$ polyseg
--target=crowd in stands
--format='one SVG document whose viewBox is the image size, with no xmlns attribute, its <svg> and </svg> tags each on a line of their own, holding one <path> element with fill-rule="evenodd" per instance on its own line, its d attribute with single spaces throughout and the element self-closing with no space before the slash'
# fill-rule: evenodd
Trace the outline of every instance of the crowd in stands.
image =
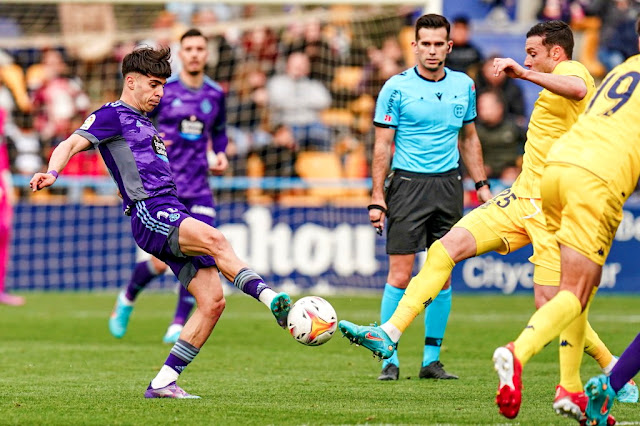
<svg viewBox="0 0 640 426">
<path fill-rule="evenodd" d="M 310 9 L 305 20 L 291 20 L 281 25 L 268 25 L 257 19 L 250 27 L 228 25 L 224 31 L 215 30 L 217 25 L 256 17 L 256 6 L 196 5 L 173 1 L 157 12 L 150 25 L 152 37 L 118 42 L 112 33 L 117 29 L 111 5 L 103 5 L 87 13 L 99 13 L 105 35 L 93 50 L 79 47 L 77 40 L 38 49 L 0 51 L 0 107 L 9 117 L 5 130 L 10 149 L 12 172 L 27 175 L 44 168 L 52 148 L 81 124 L 88 112 L 103 103 L 117 99 L 122 85 L 119 68 L 122 57 L 138 44 L 175 46 L 181 34 L 193 25 L 209 36 L 209 59 L 207 74 L 221 85 L 227 94 L 229 175 L 286 177 L 302 175 L 296 164 L 299 153 L 312 151 L 335 154 L 343 167 L 341 177 L 368 177 L 373 143 L 372 117 L 377 93 L 387 79 L 413 65 L 413 21 L 421 12 L 413 8 L 401 8 L 397 14 L 380 14 L 359 18 L 353 7 L 338 5 L 320 9 Z M 519 171 L 524 144 L 527 119 L 523 90 L 510 78 L 493 75 L 492 63 L 495 52 L 485 52 L 473 40 L 473 22 L 465 16 L 453 16 L 451 34 L 455 46 L 446 63 L 449 68 L 468 73 L 476 82 L 478 101 L 477 127 L 483 147 L 488 176 L 493 179 L 513 180 Z M 540 0 L 538 19 L 564 19 L 582 36 L 581 51 L 574 54 L 597 78 L 637 51 L 633 23 L 640 12 L 640 3 L 635 0 Z M 106 171 L 96 152 L 88 151 L 76 156 L 64 175 L 104 176 Z M 61 22 L 74 22 L 70 12 L 60 7 Z M 172 66 L 177 72 L 181 65 L 174 55 Z M 503 7 L 506 2 L 494 2 L 497 7 Z"/>
</svg>

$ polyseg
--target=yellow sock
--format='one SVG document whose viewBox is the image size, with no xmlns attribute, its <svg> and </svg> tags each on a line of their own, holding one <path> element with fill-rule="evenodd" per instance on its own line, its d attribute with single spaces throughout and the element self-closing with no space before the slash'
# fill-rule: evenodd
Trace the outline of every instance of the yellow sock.
<svg viewBox="0 0 640 426">
<path fill-rule="evenodd" d="M 583 389 L 580 374 L 580 369 L 584 347 L 585 336 L 584 335 L 587 322 L 588 307 L 568 326 L 560 333 L 559 359 L 560 365 L 560 385 L 570 392 L 581 392 Z"/>
<path fill-rule="evenodd" d="M 581 304 L 577 297 L 569 291 L 563 290 L 533 314 L 528 324 L 514 343 L 516 356 L 523 366 L 532 356 L 536 354 L 547 344 L 551 341 L 574 320 L 581 314 Z"/>
<path fill-rule="evenodd" d="M 403 333 L 409 325 L 428 305 L 439 293 L 448 279 L 455 264 L 440 241 L 437 241 L 428 249 L 426 261 L 421 270 L 416 276 L 412 278 L 405 292 L 389 322 L 399 329 Z"/>
<path fill-rule="evenodd" d="M 589 322 L 587 322 L 585 330 L 585 343 L 584 352 L 590 356 L 599 364 L 600 368 L 604 368 L 608 366 L 613 359 L 613 355 L 599 337 L 599 336 L 591 326 Z"/>
</svg>

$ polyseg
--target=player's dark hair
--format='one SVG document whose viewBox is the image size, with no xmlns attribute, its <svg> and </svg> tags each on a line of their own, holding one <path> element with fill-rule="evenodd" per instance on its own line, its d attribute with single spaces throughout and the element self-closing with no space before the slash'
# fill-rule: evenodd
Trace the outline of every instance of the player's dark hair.
<svg viewBox="0 0 640 426">
<path fill-rule="evenodd" d="M 169 78 L 171 75 L 171 68 L 169 60 L 171 55 L 169 48 L 164 48 L 156 49 L 149 47 L 141 47 L 126 55 L 123 60 L 122 69 L 122 75 L 125 76 L 130 73 L 135 72 L 150 77 Z"/>
<path fill-rule="evenodd" d="M 452 21 L 453 24 L 461 24 L 468 27 L 470 22 L 469 18 L 465 15 L 459 15 L 455 17 L 454 17 Z"/>
<path fill-rule="evenodd" d="M 569 59 L 571 60 L 574 46 L 574 40 L 572 31 L 568 24 L 559 20 L 550 20 L 552 21 L 542 22 L 535 25 L 527 32 L 526 37 L 541 36 L 543 45 L 548 49 L 556 45 L 560 46 L 565 52 Z"/>
<path fill-rule="evenodd" d="M 640 35 L 640 17 L 636 22 L 636 27 L 635 25 L 636 31 L 636 35 L 637 33 L 639 37 Z"/>
<path fill-rule="evenodd" d="M 450 24 L 448 20 L 443 16 L 436 14 L 427 14 L 422 16 L 416 21 L 415 28 L 415 39 L 418 40 L 419 38 L 419 30 L 423 28 L 428 28 L 432 29 L 445 28 L 447 33 L 447 39 L 449 39 L 450 29 Z"/>
<path fill-rule="evenodd" d="M 206 38 L 199 29 L 192 28 L 188 30 L 181 36 L 180 40 L 181 44 L 182 42 L 185 38 L 194 37 L 202 37 L 206 39 Z"/>
</svg>

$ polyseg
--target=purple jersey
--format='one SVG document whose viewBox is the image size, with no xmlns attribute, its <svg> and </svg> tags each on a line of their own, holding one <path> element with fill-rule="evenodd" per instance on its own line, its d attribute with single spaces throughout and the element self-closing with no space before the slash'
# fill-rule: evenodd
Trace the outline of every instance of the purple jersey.
<svg viewBox="0 0 640 426">
<path fill-rule="evenodd" d="M 89 140 L 99 150 L 112 177 L 115 181 L 122 196 L 125 210 L 135 202 L 165 194 L 177 196 L 176 188 L 170 168 L 165 146 L 152 122 L 144 113 L 121 101 L 108 103 L 90 115 L 75 133 Z"/>
<path fill-rule="evenodd" d="M 206 153 L 209 140 L 215 153 L 224 152 L 227 146 L 225 100 L 222 88 L 206 76 L 203 85 L 197 89 L 188 88 L 176 75 L 167 80 L 164 90 L 164 95 L 160 103 L 149 115 L 156 120 L 157 128 L 167 142 L 167 150 L 171 168 L 178 191 L 178 195 L 181 200 L 211 195 L 208 179 L 209 168 Z"/>
</svg>

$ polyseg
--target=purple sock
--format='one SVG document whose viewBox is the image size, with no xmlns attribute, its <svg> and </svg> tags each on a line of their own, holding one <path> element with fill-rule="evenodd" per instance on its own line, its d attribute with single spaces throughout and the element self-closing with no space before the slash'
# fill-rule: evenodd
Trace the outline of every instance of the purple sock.
<svg viewBox="0 0 640 426">
<path fill-rule="evenodd" d="M 259 300 L 259 296 L 262 291 L 270 287 L 264 283 L 263 279 L 256 273 L 252 270 L 248 268 L 243 268 L 245 269 L 240 270 L 234 279 L 234 285 L 245 293 Z"/>
<path fill-rule="evenodd" d="M 144 261 L 136 264 L 129 283 L 126 290 L 126 296 L 129 300 L 134 301 L 140 291 L 142 291 L 151 280 L 157 275 L 152 270 L 153 268 L 150 261 Z"/>
<path fill-rule="evenodd" d="M 616 393 L 630 380 L 640 371 L 640 335 L 639 333 L 622 354 L 612 370 L 610 377 L 610 383 L 613 389 Z"/>
<path fill-rule="evenodd" d="M 195 303 L 195 299 L 188 291 L 185 287 L 181 285 L 180 287 L 178 300 L 174 317 L 172 324 L 177 324 L 184 325 Z"/>
<path fill-rule="evenodd" d="M 199 348 L 197 348 L 183 340 L 179 339 L 172 348 L 165 364 L 166 365 L 174 370 L 179 374 L 183 371 L 190 362 L 192 362 L 195 357 L 199 352 Z"/>
</svg>

